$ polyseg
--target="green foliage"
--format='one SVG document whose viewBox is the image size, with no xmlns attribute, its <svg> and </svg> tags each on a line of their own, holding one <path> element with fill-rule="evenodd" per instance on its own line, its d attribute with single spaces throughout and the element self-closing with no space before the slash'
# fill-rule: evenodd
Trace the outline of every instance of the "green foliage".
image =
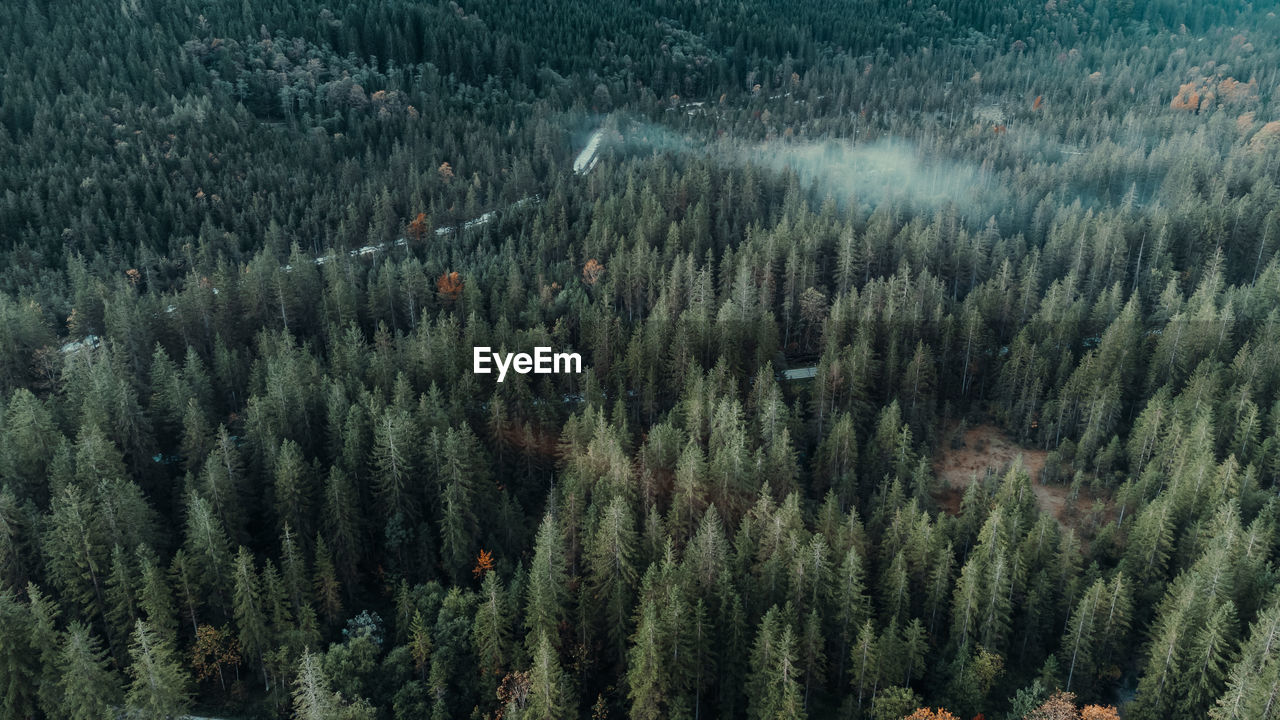
<svg viewBox="0 0 1280 720">
<path fill-rule="evenodd" d="M 366 720 L 375 717 L 373 710 L 362 700 L 348 702 L 339 694 L 330 689 L 329 682 L 316 655 L 305 650 L 300 657 L 292 696 L 294 713 L 302 720 Z"/>
<path fill-rule="evenodd" d="M 0 711 L 0 717 L 181 717 L 191 708 L 232 716 L 502 718 L 620 717 L 902 717 L 919 705 L 1020 720 L 1058 689 L 1099 703 L 1136 688 L 1126 719 L 1274 719 L 1280 458 L 1280 224 L 1274 82 L 1280 21 L 1260 4 L 1103 1 L 1024 3 L 549 2 L 215 3 L 0 4 Z M 474 348 L 580 352 L 582 373 L 483 375 L 471 372 Z M 203 666 L 214 633 L 220 673 Z M 595 156 L 574 167 L 590 137 Z"/>
<path fill-rule="evenodd" d="M 185 715 L 191 705 L 190 677 L 179 662 L 171 645 L 152 631 L 145 621 L 137 620 L 128 651 L 130 657 L 129 674 L 132 680 L 125 695 L 125 712 L 127 717 L 148 718 L 176 718 Z"/>
<path fill-rule="evenodd" d="M 4 690 L 0 708 L 6 720 L 17 720 L 31 716 L 34 712 L 38 672 L 37 651 L 31 643 L 32 620 L 29 609 L 17 599 L 11 590 L 0 591 L 0 685 Z"/>
<path fill-rule="evenodd" d="M 74 623 L 68 629 L 64 638 L 60 658 L 62 699 L 60 715 L 71 720 L 98 720 L 110 714 L 119 701 L 120 682 L 110 667 L 99 642 L 85 625 Z"/>
<path fill-rule="evenodd" d="M 551 643 L 545 632 L 540 631 L 531 652 L 528 680 L 528 696 L 527 705 L 520 717 L 532 720 L 550 720 L 554 718 L 574 716 L 575 712 L 575 704 L 567 684 L 567 680 Z"/>
</svg>

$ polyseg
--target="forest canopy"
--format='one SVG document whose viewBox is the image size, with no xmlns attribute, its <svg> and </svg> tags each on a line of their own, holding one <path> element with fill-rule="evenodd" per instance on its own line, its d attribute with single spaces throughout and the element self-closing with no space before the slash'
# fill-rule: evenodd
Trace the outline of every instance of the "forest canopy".
<svg viewBox="0 0 1280 720">
<path fill-rule="evenodd" d="M 0 718 L 596 719 L 1105 720 L 1280 720 L 1280 19 L 1262 4 L 1153 0 L 870 2 L 385 0 L 55 2 L 0 3 L 0 529 Z M 471 371 L 474 347 L 508 355 L 541 347 L 581 354 L 582 373 L 494 376 Z"/>
</svg>

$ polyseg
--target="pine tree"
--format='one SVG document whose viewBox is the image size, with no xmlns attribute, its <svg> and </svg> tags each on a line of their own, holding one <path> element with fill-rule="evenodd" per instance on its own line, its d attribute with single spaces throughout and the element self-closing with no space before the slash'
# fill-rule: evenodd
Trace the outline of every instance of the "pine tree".
<svg viewBox="0 0 1280 720">
<path fill-rule="evenodd" d="M 175 552 L 169 568 L 169 575 L 172 579 L 183 625 L 188 623 L 193 639 L 197 633 L 199 625 L 199 611 L 203 603 L 203 597 L 196 574 L 197 570 L 184 549 L 180 549 Z"/>
<path fill-rule="evenodd" d="M 392 405 L 378 413 L 373 426 L 373 437 L 372 462 L 378 498 L 387 517 L 403 516 L 411 519 L 417 516 L 419 505 L 417 495 L 412 492 L 411 483 L 417 469 L 417 455 L 422 441 L 408 409 Z"/>
<path fill-rule="evenodd" d="M 776 606 L 762 623 L 753 657 L 752 681 L 749 687 L 748 717 L 761 719 L 796 720 L 806 717 L 804 706 L 804 692 L 799 679 L 803 673 L 796 660 L 796 640 L 794 632 L 790 625 L 784 622 L 778 634 L 776 619 L 770 622 L 769 615 L 776 613 Z"/>
<path fill-rule="evenodd" d="M 105 615 L 108 625 L 108 634 L 122 646 L 126 643 L 132 627 L 138 618 L 137 595 L 138 582 L 128 557 L 123 547 L 117 544 L 112 549 L 110 572 L 106 580 L 106 594 L 107 606 Z"/>
<path fill-rule="evenodd" d="M 319 610 L 328 623 L 334 624 L 341 618 L 342 610 L 341 587 L 334 564 L 327 545 L 322 535 L 317 535 L 315 555 L 315 577 L 314 581 L 315 595 L 319 602 Z"/>
<path fill-rule="evenodd" d="M 869 618 L 864 623 L 851 649 L 850 679 L 856 691 L 858 708 L 861 708 L 875 692 L 876 680 L 878 676 L 878 664 L 876 634 L 872 623 Z"/>
<path fill-rule="evenodd" d="M 425 680 L 430 663 L 433 647 L 430 631 L 420 611 L 415 610 L 413 618 L 410 624 L 409 635 L 409 644 L 410 652 L 420 679 Z"/>
<path fill-rule="evenodd" d="M 357 566 L 361 555 L 363 525 L 359 500 L 350 476 L 336 465 L 331 467 L 324 486 L 324 534 L 330 541 L 336 567 L 344 582 L 350 585 L 358 580 Z"/>
<path fill-rule="evenodd" d="M 1138 698 L 1132 710 L 1134 716 L 1140 720 L 1154 720 L 1173 715 L 1179 683 L 1185 671 L 1186 646 L 1192 631 L 1191 623 L 1196 600 L 1194 583 L 1185 582 L 1174 596 L 1175 589 L 1158 611 L 1151 630 L 1151 641 L 1147 649 L 1145 666 L 1140 677 Z"/>
<path fill-rule="evenodd" d="M 507 667 L 511 657 L 511 606 L 497 573 L 491 571 L 485 575 L 480 591 L 472 633 L 473 642 L 481 670 L 494 677 L 500 676 Z"/>
<path fill-rule="evenodd" d="M 1237 639 L 1235 605 L 1228 600 L 1221 603 L 1196 632 L 1191 642 L 1187 658 L 1188 676 L 1182 683 L 1181 691 L 1184 695 L 1181 711 L 1186 717 L 1205 717 L 1209 708 L 1223 692 L 1228 662 Z"/>
<path fill-rule="evenodd" d="M 270 688 L 270 682 L 264 658 L 270 647 L 259 579 L 254 564 L 253 556 L 248 549 L 242 546 L 235 559 L 232 571 L 234 583 L 233 599 L 234 617 L 240 643 L 246 658 L 257 659 L 265 687 Z"/>
<path fill-rule="evenodd" d="M 139 587 L 137 597 L 138 606 L 144 618 L 159 636 L 172 643 L 176 643 L 178 626 L 172 595 L 165 576 L 165 570 L 148 547 L 143 546 L 138 549 L 137 555 L 139 566 Z"/>
<path fill-rule="evenodd" d="M 821 687 L 826 670 L 825 636 L 823 632 L 822 622 L 818 610 L 814 608 L 807 617 L 799 643 L 799 658 L 804 676 L 803 707 L 808 710 L 812 690 L 816 687 Z"/>
<path fill-rule="evenodd" d="M 202 598 L 217 611 L 225 611 L 225 588 L 232 562 L 229 543 L 222 525 L 207 502 L 197 494 L 193 492 L 188 495 L 185 539 L 184 544 L 186 571 L 181 578 L 185 582 L 190 582 L 196 598 Z"/>
<path fill-rule="evenodd" d="M 545 631 L 538 631 L 538 636 L 531 653 L 531 668 L 529 672 L 529 694 L 526 709 L 523 717 L 532 720 L 557 720 L 561 718 L 576 716 L 576 710 L 555 650 Z"/>
<path fill-rule="evenodd" d="M 670 679 L 670 714 L 685 715 L 693 702 L 692 696 L 696 671 L 692 664 L 695 658 L 692 647 L 693 631 L 696 619 L 693 615 L 693 609 L 686 597 L 681 569 L 675 562 L 674 554 L 669 548 L 664 556 L 658 572 L 649 578 L 650 582 L 644 591 L 646 595 L 653 595 L 657 603 L 660 629 L 661 648 L 664 656 L 664 669 Z"/>
<path fill-rule="evenodd" d="M 288 526 L 297 531 L 304 540 L 309 537 L 310 517 L 310 504 L 312 493 L 310 471 L 303 457 L 301 447 L 293 440 L 284 440 L 281 445 L 274 462 L 273 479 L 273 488 L 275 516 L 281 528 Z"/>
<path fill-rule="evenodd" d="M 441 719 L 455 717 L 466 710 L 474 693 L 476 675 L 473 658 L 470 654 L 470 634 L 474 612 L 474 596 L 455 587 L 449 589 L 442 600 L 432 633 L 433 649 L 427 681 L 427 687 L 433 697 L 432 717 Z"/>
<path fill-rule="evenodd" d="M 629 653 L 627 678 L 628 696 L 631 702 L 629 716 L 634 720 L 655 720 L 666 717 L 671 698 L 670 680 L 664 663 L 665 655 L 662 648 L 661 634 L 662 630 L 656 605 L 652 599 L 644 598 L 641 602 L 637 627 L 632 639 L 632 646 Z"/>
<path fill-rule="evenodd" d="M 1240 648 L 1239 658 L 1230 669 L 1226 690 L 1217 700 L 1216 705 L 1210 709 L 1208 716 L 1212 720 L 1274 720 L 1280 717 L 1280 662 L 1276 650 L 1280 645 L 1280 602 L 1274 602 L 1261 613 L 1251 627 L 1249 635 Z"/>
<path fill-rule="evenodd" d="M 27 509 L 19 505 L 18 498 L 8 485 L 0 485 L 0 588 L 17 588 L 25 584 L 29 537 L 29 525 L 32 524 Z"/>
<path fill-rule="evenodd" d="M 913 618 L 903 629 L 903 643 L 906 654 L 906 673 L 903 683 L 903 687 L 908 687 L 917 673 L 922 674 L 925 667 L 924 661 L 928 651 L 927 635 L 920 618 Z"/>
<path fill-rule="evenodd" d="M 243 537 L 246 514 L 243 504 L 243 466 L 235 443 L 224 424 L 219 427 L 200 474 L 199 490 L 202 497 L 207 498 L 214 512 L 233 538 L 239 539 Z"/>
<path fill-rule="evenodd" d="M 63 640 L 59 661 L 60 678 L 59 683 L 62 690 L 61 716 L 73 720 L 100 720 L 111 715 L 114 707 L 118 704 L 121 684 L 110 668 L 106 654 L 87 626 L 80 623 L 72 623 L 68 628 Z"/>
<path fill-rule="evenodd" d="M 694 675 L 691 687 L 694 698 L 694 708 L 693 712 L 695 720 L 701 718 L 702 695 L 717 675 L 717 654 L 714 642 L 716 634 L 708 607 L 703 599 L 699 598 L 694 606 L 689 641 L 689 659 Z"/>
<path fill-rule="evenodd" d="M 898 551 L 887 569 L 880 585 L 885 599 L 886 613 L 890 619 L 897 621 L 910 613 L 911 595 L 910 579 L 907 572 L 907 559 L 904 551 Z"/>
<path fill-rule="evenodd" d="M 847 649 L 853 642 L 863 623 L 870 617 L 871 607 L 870 599 L 866 593 L 863 560 L 856 547 L 850 547 L 846 553 L 832 585 L 830 602 L 835 608 L 839 642 L 837 676 L 843 676 L 844 661 L 848 656 Z"/>
<path fill-rule="evenodd" d="M 305 649 L 298 662 L 297 672 L 292 696 L 294 713 L 298 720 L 372 720 L 375 716 L 374 709 L 361 699 L 351 703 L 346 702 L 341 694 L 331 690 L 330 682 L 321 665 L 321 657 Z"/>
<path fill-rule="evenodd" d="M 440 522 L 442 561 L 457 581 L 466 576 L 475 553 L 478 523 L 474 506 L 477 500 L 477 491 L 484 481 L 480 476 L 479 447 L 475 438 L 468 429 L 459 430 L 451 428 L 443 433 L 443 438 L 433 433 L 433 444 L 438 444 L 440 463 L 439 472 L 441 513 Z"/>
<path fill-rule="evenodd" d="M 71 486 L 56 494 L 51 504 L 49 526 L 41 538 L 50 577 L 65 597 L 76 604 L 85 617 L 100 617 L 105 607 L 105 582 L 109 562 L 98 526 L 97 517 L 93 503 L 76 487 Z"/>
<path fill-rule="evenodd" d="M 531 653 L 535 648 L 533 643 L 540 642 L 540 636 L 554 637 L 558 634 L 561 621 L 566 617 L 567 575 L 564 546 L 558 527 L 552 515 L 548 512 L 544 517 L 535 540 L 534 555 L 529 571 L 525 623 L 528 630 L 528 642 Z"/>
<path fill-rule="evenodd" d="M 926 591 L 924 610 L 928 617 L 928 630 L 931 635 L 935 632 L 940 616 L 944 616 L 948 589 L 951 588 L 954 558 L 952 546 L 948 544 L 937 550 L 928 579 Z"/>
<path fill-rule="evenodd" d="M 277 649 L 281 645 L 286 645 L 296 653 L 309 646 L 311 638 L 305 637 L 305 629 L 294 620 L 293 606 L 289 599 L 281 576 L 272 560 L 268 558 L 264 563 L 260 576 L 262 592 L 262 605 L 269 624 L 272 647 Z"/>
<path fill-rule="evenodd" d="M 1100 641 L 1098 634 L 1101 630 L 1097 618 L 1099 606 L 1104 604 L 1105 583 L 1099 579 L 1081 600 L 1068 622 L 1068 629 L 1061 644 L 1065 652 L 1069 652 L 1068 672 L 1065 689 L 1069 692 L 1077 678 L 1077 667 L 1082 680 L 1094 674 L 1096 663 L 1094 656 L 1096 652 L 1095 647 Z M 1082 681 L 1080 686 L 1088 686 Z"/>
<path fill-rule="evenodd" d="M 150 720 L 175 720 L 185 715 L 191 704 L 189 677 L 177 660 L 173 649 L 168 643 L 158 637 L 144 621 L 138 620 L 135 627 L 130 648 L 131 665 L 128 670 L 132 680 L 125 698 L 126 717 Z"/>
<path fill-rule="evenodd" d="M 34 479 L 47 477 L 54 450 L 64 439 L 54 420 L 52 411 L 27 388 L 22 387 L 13 391 L 6 408 L 1 404 L 4 429 L 0 429 L 0 484 L 7 485 L 18 499 L 32 498 L 42 502 L 47 498 L 47 491 Z"/>
<path fill-rule="evenodd" d="M 993 651 L 1001 650 L 1008 635 L 1012 602 L 1013 568 L 1009 558 L 1006 524 L 1017 520 L 998 506 L 992 511 L 979 534 L 979 540 L 963 569 L 954 593 L 952 635 L 955 645 L 979 644 Z"/>
<path fill-rule="evenodd" d="M 11 590 L 0 590 L 0 718 L 7 720 L 21 720 L 34 716 L 36 705 L 36 690 L 40 669 L 37 649 L 31 646 L 32 619 L 28 607 L 20 603 Z"/>
<path fill-rule="evenodd" d="M 39 665 L 47 671 L 39 676 L 37 684 L 37 694 L 39 706 L 47 716 L 55 716 L 61 712 L 60 708 L 62 693 L 55 676 L 46 670 L 57 667 L 59 660 L 58 655 L 61 649 L 60 634 L 57 625 L 61 612 L 56 602 L 32 582 L 26 588 L 31 621 L 30 626 L 30 647 L 38 649 Z"/>
<path fill-rule="evenodd" d="M 674 537 L 683 538 L 691 531 L 706 506 L 706 461 L 702 450 L 698 443 L 690 440 L 678 458 L 675 469 L 674 488 L 669 526 Z"/>
<path fill-rule="evenodd" d="M 303 610 L 309 603 L 313 587 L 302 552 L 297 542 L 292 528 L 286 524 L 281 530 L 281 569 L 284 588 L 297 616 L 301 616 Z"/>
<path fill-rule="evenodd" d="M 320 658 L 309 651 L 305 651 L 300 659 L 293 695 L 293 706 L 296 716 L 302 720 L 325 720 L 336 717 L 338 713 L 338 700 L 332 692 L 320 664 Z"/>
<path fill-rule="evenodd" d="M 618 651 L 620 660 L 629 629 L 636 570 L 633 563 L 636 550 L 636 538 L 631 510 L 621 496 L 615 495 L 604 510 L 587 548 L 588 582 L 590 590 L 599 606 L 608 639 Z"/>
<path fill-rule="evenodd" d="M 182 437 L 179 447 L 180 456 L 183 460 L 184 467 L 193 471 L 201 468 L 201 463 L 211 452 L 213 445 L 212 429 L 208 425 L 205 410 L 194 397 L 188 399 L 182 418 Z"/>
</svg>

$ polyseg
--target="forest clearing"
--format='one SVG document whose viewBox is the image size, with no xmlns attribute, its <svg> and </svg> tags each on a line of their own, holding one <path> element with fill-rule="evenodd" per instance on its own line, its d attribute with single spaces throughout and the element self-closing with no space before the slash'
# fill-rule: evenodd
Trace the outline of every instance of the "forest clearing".
<svg viewBox="0 0 1280 720">
<path fill-rule="evenodd" d="M 1090 509 L 1095 499 L 1087 490 L 1081 490 L 1078 499 L 1071 500 L 1071 486 L 1041 483 L 1041 476 L 1049 451 L 1019 445 L 1001 428 L 988 422 L 967 427 L 954 422 L 947 425 L 931 464 L 938 484 L 934 496 L 945 512 L 958 516 L 964 494 L 969 485 L 990 473 L 999 475 L 1018 463 L 1030 474 L 1032 488 L 1039 507 L 1053 516 L 1063 526 L 1078 527 L 1080 516 Z"/>
</svg>

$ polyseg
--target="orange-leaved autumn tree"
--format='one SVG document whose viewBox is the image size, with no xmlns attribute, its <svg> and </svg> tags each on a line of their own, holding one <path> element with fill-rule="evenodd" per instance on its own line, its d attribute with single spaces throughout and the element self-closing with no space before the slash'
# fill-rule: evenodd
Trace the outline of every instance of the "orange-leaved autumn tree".
<svg viewBox="0 0 1280 720">
<path fill-rule="evenodd" d="M 437 288 L 438 292 L 443 299 L 451 301 L 456 299 L 461 295 L 464 285 L 460 275 L 457 271 L 450 272 L 446 270 L 437 280 Z"/>
<path fill-rule="evenodd" d="M 427 231 L 427 224 L 425 212 L 419 212 L 416 217 L 408 226 L 407 231 L 407 235 L 415 241 L 420 241 Z"/>
<path fill-rule="evenodd" d="M 1231 77 L 1226 77 L 1218 83 L 1217 93 L 1227 104 L 1243 104 L 1255 102 L 1258 98 L 1257 81 L 1253 79 L 1246 83 L 1242 83 Z"/>
<path fill-rule="evenodd" d="M 1081 720 L 1119 720 L 1120 717 L 1116 708 L 1112 706 L 1086 705 L 1081 709 L 1080 716 Z"/>
<path fill-rule="evenodd" d="M 1250 141 L 1250 149 L 1254 152 L 1261 152 L 1273 145 L 1280 136 L 1280 121 L 1272 121 L 1267 123 L 1261 128 L 1257 132 Z"/>
<path fill-rule="evenodd" d="M 1196 111 L 1200 106 L 1201 99 L 1196 82 L 1184 84 L 1180 87 L 1178 93 L 1173 99 L 1170 104 L 1171 108 L 1177 110 Z"/>
<path fill-rule="evenodd" d="M 935 710 L 928 708 L 919 708 L 914 712 L 903 720 L 959 720 L 959 718 L 942 707 Z"/>
<path fill-rule="evenodd" d="M 604 266 L 594 258 L 590 258 L 585 264 L 582 272 L 584 280 L 588 285 L 594 285 L 598 282 L 604 271 Z"/>
<path fill-rule="evenodd" d="M 1024 720 L 1077 720 L 1078 714 L 1074 701 L 1075 697 L 1074 693 L 1059 691 L 1053 694 L 1040 706 L 1027 715 Z"/>
<path fill-rule="evenodd" d="M 209 625 L 198 625 L 196 633 L 196 640 L 191 650 L 192 666 L 196 673 L 198 680 L 205 680 L 217 674 L 221 685 L 225 688 L 225 679 L 223 675 L 223 668 L 233 668 L 240 664 L 240 648 L 238 639 L 226 628 L 219 629 Z"/>
<path fill-rule="evenodd" d="M 491 552 L 481 549 L 477 557 L 475 566 L 473 569 L 473 576 L 481 579 L 489 572 L 493 570 L 494 566 L 493 557 Z"/>
<path fill-rule="evenodd" d="M 449 162 L 445 161 L 439 166 L 438 171 L 442 178 L 446 181 L 451 180 L 454 176 L 453 170 Z"/>
</svg>

